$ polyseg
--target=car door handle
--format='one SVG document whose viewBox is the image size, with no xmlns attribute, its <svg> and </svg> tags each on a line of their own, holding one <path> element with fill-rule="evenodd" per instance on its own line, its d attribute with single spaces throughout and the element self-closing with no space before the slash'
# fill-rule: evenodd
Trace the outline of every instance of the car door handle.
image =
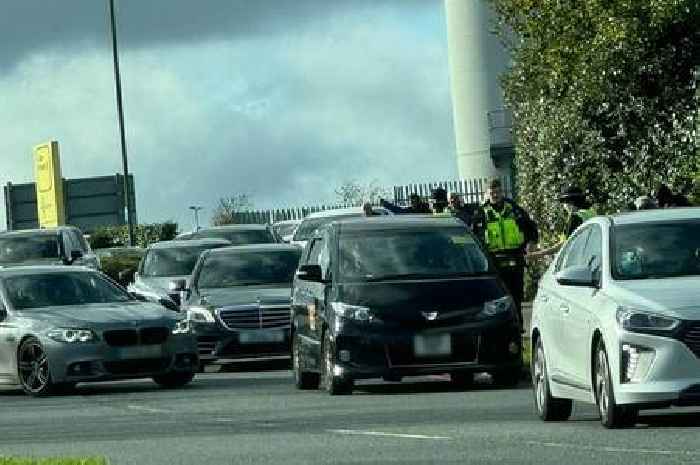
<svg viewBox="0 0 700 465">
<path fill-rule="evenodd" d="M 568 315 L 570 312 L 570 307 L 567 305 L 562 305 L 561 304 L 560 309 L 565 315 Z"/>
</svg>

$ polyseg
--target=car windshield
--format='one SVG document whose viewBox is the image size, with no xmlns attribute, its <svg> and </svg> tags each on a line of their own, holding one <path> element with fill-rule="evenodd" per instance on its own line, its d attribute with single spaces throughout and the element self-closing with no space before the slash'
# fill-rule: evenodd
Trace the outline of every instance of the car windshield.
<svg viewBox="0 0 700 465">
<path fill-rule="evenodd" d="M 23 310 L 57 306 L 73 306 L 89 304 L 126 302 L 131 300 L 130 296 L 124 291 L 96 273 L 77 272 L 79 273 L 51 273 L 13 276 L 3 280 L 8 298 L 14 308 L 18 310 Z"/>
<path fill-rule="evenodd" d="M 145 277 L 163 277 L 186 276 L 191 274 L 198 259 L 202 252 L 214 247 L 209 246 L 195 246 L 193 247 L 178 247 L 158 249 L 153 249 L 148 252 L 144 259 L 142 275 Z"/>
<path fill-rule="evenodd" d="M 625 280 L 700 275 L 700 221 L 675 221 L 661 223 L 618 225 L 613 229 L 613 253 L 612 268 L 613 276 L 617 279 Z"/>
<path fill-rule="evenodd" d="M 316 230 L 334 221 L 348 218 L 361 217 L 361 213 L 352 213 L 354 214 L 349 214 L 305 219 L 299 226 L 295 233 L 293 240 L 296 241 L 308 241 L 310 238 Z"/>
<path fill-rule="evenodd" d="M 0 264 L 5 263 L 19 263 L 33 260 L 52 259 L 56 259 L 60 257 L 60 251 L 58 237 L 55 235 L 41 234 L 43 235 L 7 237 L 0 239 Z"/>
<path fill-rule="evenodd" d="M 343 280 L 377 280 L 395 277 L 427 276 L 434 277 L 445 277 L 453 275 L 477 275 L 491 272 L 489 261 L 473 236 L 462 228 L 449 227 L 444 228 L 389 230 L 344 234 L 340 240 L 340 272 Z"/>
<path fill-rule="evenodd" d="M 275 239 L 270 231 L 266 229 L 244 230 L 220 230 L 213 229 L 209 230 L 203 230 L 193 234 L 191 239 L 203 239 L 207 238 L 228 240 L 233 246 L 238 245 L 259 244 L 274 243 Z"/>
<path fill-rule="evenodd" d="M 291 284 L 300 258 L 301 250 L 286 250 L 282 251 L 276 251 L 233 253 L 219 254 L 210 256 L 205 259 L 196 284 L 198 288 L 222 288 L 239 286 L 286 283 Z"/>
</svg>

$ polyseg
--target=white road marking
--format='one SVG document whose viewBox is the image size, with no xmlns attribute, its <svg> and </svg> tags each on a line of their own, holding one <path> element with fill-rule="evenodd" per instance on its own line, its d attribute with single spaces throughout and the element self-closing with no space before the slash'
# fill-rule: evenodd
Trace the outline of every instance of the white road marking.
<svg viewBox="0 0 700 465">
<path fill-rule="evenodd" d="M 349 430 L 345 429 L 333 429 L 328 431 L 335 434 L 348 435 L 373 436 L 380 437 L 402 438 L 409 439 L 445 440 L 451 440 L 451 437 L 422 435 L 414 434 L 405 434 L 384 432 L 372 431 Z"/>
<path fill-rule="evenodd" d="M 236 421 L 234 419 L 224 418 L 219 418 L 215 419 L 216 422 L 225 423 L 232 423 Z"/>
<path fill-rule="evenodd" d="M 614 453 L 622 453 L 627 454 L 631 453 L 644 455 L 645 454 L 667 456 L 700 456 L 700 451 L 677 451 L 665 450 L 643 449 L 636 449 L 600 446 L 583 445 L 563 443 L 548 442 L 528 441 L 526 444 L 533 446 L 547 447 L 552 448 L 564 448 L 585 451 L 592 451 Z"/>
<path fill-rule="evenodd" d="M 140 411 L 148 413 L 158 414 L 161 413 L 174 413 L 171 411 L 165 410 L 147 407 L 143 406 L 135 405 L 128 405 L 127 408 L 131 410 Z"/>
</svg>

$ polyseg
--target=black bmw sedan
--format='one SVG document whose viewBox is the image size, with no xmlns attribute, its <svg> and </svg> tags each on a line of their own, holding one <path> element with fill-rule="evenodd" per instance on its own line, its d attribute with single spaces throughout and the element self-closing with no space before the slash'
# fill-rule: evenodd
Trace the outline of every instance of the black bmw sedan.
<svg viewBox="0 0 700 465">
<path fill-rule="evenodd" d="M 373 378 L 399 381 L 405 376 L 449 373 L 454 383 L 464 386 L 472 382 L 476 372 L 490 372 L 498 384 L 513 385 L 518 382 L 522 363 L 520 325 L 513 302 L 483 249 L 461 221 L 455 219 L 414 216 L 368 218 L 337 221 L 319 231 L 306 247 L 294 282 L 292 335 L 294 372 L 297 388 L 304 389 L 322 387 L 332 394 L 351 393 L 355 379 Z"/>
</svg>

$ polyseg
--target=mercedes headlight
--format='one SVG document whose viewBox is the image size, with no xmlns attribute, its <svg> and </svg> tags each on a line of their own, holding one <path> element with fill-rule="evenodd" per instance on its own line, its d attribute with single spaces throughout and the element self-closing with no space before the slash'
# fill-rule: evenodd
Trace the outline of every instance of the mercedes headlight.
<svg viewBox="0 0 700 465">
<path fill-rule="evenodd" d="M 56 328 L 47 332 L 48 337 L 58 342 L 67 343 L 89 343 L 97 340 L 97 336 L 92 330 L 86 329 Z"/>
<path fill-rule="evenodd" d="M 347 319 L 366 322 L 370 321 L 370 310 L 368 307 L 352 305 L 340 302 L 333 302 L 331 305 L 334 312 L 336 316 Z"/>
<path fill-rule="evenodd" d="M 210 309 L 206 307 L 198 306 L 194 306 L 187 309 L 187 319 L 191 321 L 196 323 L 211 324 L 215 323 L 215 319 Z"/>
<path fill-rule="evenodd" d="M 498 299 L 485 302 L 482 311 L 482 315 L 487 317 L 491 317 L 507 313 L 512 312 L 514 305 L 513 299 L 509 295 Z"/>
<path fill-rule="evenodd" d="M 188 318 L 177 320 L 174 328 L 172 332 L 173 335 L 184 334 L 189 334 L 192 332 L 192 328 L 190 320 Z"/>
<path fill-rule="evenodd" d="M 681 321 L 675 318 L 646 312 L 634 309 L 624 307 L 620 307 L 616 315 L 618 324 L 621 329 L 632 332 L 670 332 L 677 328 Z"/>
</svg>

